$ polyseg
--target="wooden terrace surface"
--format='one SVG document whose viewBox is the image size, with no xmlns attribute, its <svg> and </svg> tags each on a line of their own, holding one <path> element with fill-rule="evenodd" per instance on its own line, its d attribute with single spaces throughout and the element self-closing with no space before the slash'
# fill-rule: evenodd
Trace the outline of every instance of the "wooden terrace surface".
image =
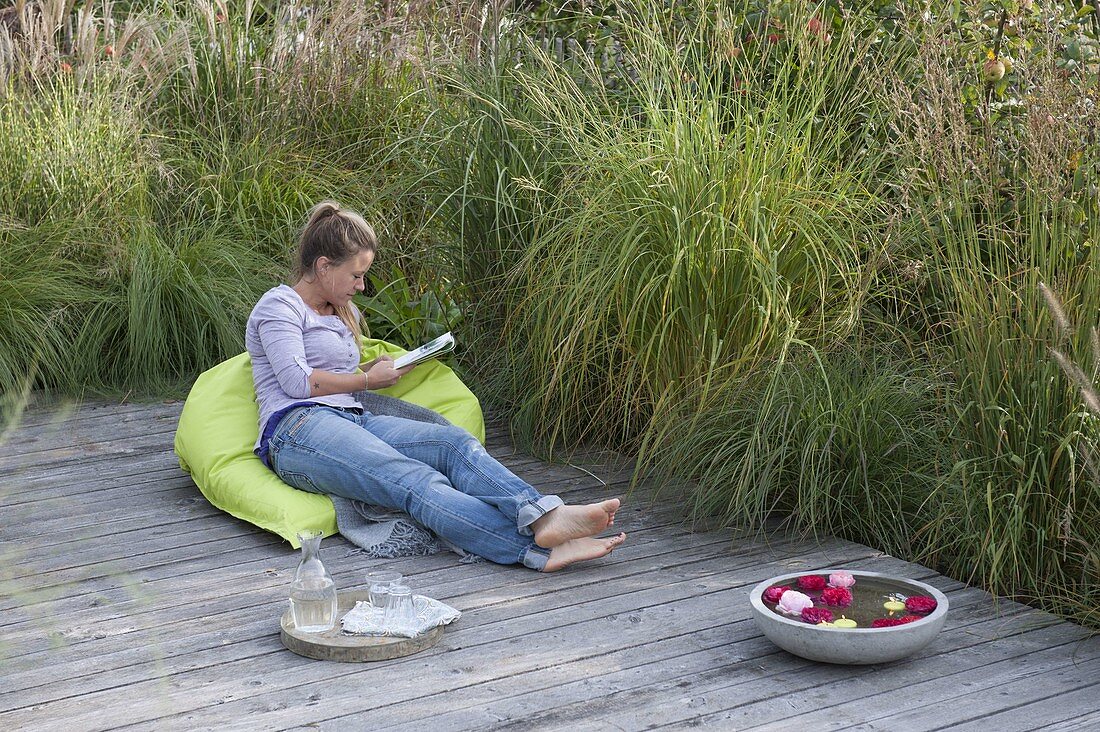
<svg viewBox="0 0 1100 732">
<path fill-rule="evenodd" d="M 280 539 L 211 508 L 176 462 L 171 446 L 180 403 L 122 404 L 93 403 L 74 409 L 34 406 L 0 448 L 0 730 L 394 730 L 629 730 L 667 728 L 814 730 L 1100 730 L 1100 639 L 1069 623 L 851 542 L 774 536 L 766 541 L 725 531 L 692 533 L 669 503 L 652 503 L 639 492 L 627 497 L 615 524 L 630 535 L 627 544 L 606 560 L 548 575 L 486 563 L 462 564 L 451 554 L 376 563 L 348 553 L 352 546 L 338 536 L 323 542 L 323 558 L 341 589 L 361 588 L 363 573 L 372 566 L 389 565 L 408 575 L 415 591 L 441 599 L 464 612 L 436 646 L 415 656 L 368 665 L 307 660 L 282 648 L 277 630 L 299 554 Z M 757 582 L 782 573 L 839 566 L 889 572 L 926 581 L 946 592 L 952 602 L 944 632 L 920 654 L 897 664 L 851 668 L 808 662 L 777 649 L 757 630 L 750 616 L 747 594 Z M 623 494 L 630 474 L 620 465 L 551 466 L 514 452 L 501 428 L 488 438 L 489 450 L 527 480 L 572 502 Z"/>
</svg>

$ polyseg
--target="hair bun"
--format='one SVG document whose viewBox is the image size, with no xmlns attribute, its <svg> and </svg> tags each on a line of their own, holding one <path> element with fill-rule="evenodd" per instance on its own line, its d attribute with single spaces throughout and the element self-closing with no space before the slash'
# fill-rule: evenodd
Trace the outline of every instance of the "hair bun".
<svg viewBox="0 0 1100 732">
<path fill-rule="evenodd" d="M 309 212 L 307 227 L 332 216 L 338 216 L 341 212 L 341 207 L 337 202 L 330 200 L 325 200 L 314 205 Z"/>
</svg>

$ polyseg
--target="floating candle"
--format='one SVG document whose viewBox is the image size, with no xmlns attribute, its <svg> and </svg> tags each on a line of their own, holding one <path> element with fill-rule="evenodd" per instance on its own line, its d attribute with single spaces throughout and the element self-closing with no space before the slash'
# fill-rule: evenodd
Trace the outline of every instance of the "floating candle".
<svg viewBox="0 0 1100 732">
<path fill-rule="evenodd" d="M 891 613 L 903 611 L 905 610 L 905 603 L 899 601 L 895 598 L 892 598 L 884 603 L 884 608 Z"/>
<path fill-rule="evenodd" d="M 852 628 L 857 627 L 856 621 L 842 616 L 842 617 L 833 621 L 833 627 L 848 628 Z"/>
</svg>

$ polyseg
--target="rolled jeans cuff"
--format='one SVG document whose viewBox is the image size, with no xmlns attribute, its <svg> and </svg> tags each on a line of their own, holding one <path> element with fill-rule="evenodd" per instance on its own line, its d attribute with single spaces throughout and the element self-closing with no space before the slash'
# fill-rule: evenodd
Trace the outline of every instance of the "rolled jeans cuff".
<svg viewBox="0 0 1100 732">
<path fill-rule="evenodd" d="M 543 571 L 548 561 L 550 554 L 550 550 L 539 547 L 532 543 L 524 552 L 522 560 L 523 565 L 537 571 Z"/>
<path fill-rule="evenodd" d="M 535 501 L 529 502 L 520 507 L 517 513 L 517 527 L 520 534 L 530 536 L 535 532 L 529 526 L 551 510 L 564 505 L 564 501 L 556 495 L 546 495 Z"/>
</svg>

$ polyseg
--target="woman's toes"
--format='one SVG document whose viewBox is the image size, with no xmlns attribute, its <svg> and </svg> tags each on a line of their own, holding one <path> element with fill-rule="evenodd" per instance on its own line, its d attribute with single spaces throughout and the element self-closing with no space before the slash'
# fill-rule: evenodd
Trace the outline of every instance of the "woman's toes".
<svg viewBox="0 0 1100 732">
<path fill-rule="evenodd" d="M 608 555 L 625 541 L 626 536 L 623 532 L 616 536 L 603 539 L 581 538 L 568 541 L 552 549 L 550 556 L 543 571 L 549 572 L 558 570 L 577 562 L 594 559 Z"/>
</svg>

